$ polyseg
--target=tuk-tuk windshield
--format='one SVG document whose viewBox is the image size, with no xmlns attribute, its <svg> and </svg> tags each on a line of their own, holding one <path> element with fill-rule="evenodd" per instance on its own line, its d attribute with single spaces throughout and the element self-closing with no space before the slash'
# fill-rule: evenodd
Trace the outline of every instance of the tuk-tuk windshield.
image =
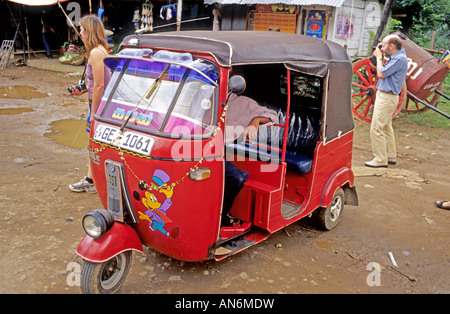
<svg viewBox="0 0 450 314">
<path fill-rule="evenodd" d="M 187 136 L 197 136 L 206 137 L 212 134 L 216 104 L 216 89 L 217 69 L 215 65 L 205 60 L 197 60 L 188 64 L 173 63 L 153 58 L 149 60 L 135 59 L 124 59 L 115 67 L 111 81 L 104 93 L 105 97 L 111 98 L 101 109 L 101 118 L 116 122 L 121 125 L 126 124 L 127 128 L 178 137 Z"/>
</svg>

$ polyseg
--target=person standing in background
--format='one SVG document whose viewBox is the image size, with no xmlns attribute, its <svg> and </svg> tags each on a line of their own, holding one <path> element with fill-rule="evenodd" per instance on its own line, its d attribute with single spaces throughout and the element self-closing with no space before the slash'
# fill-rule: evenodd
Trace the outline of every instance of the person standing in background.
<svg viewBox="0 0 450 314">
<path fill-rule="evenodd" d="M 46 55 L 45 59 L 47 59 L 52 58 L 51 49 L 51 44 L 52 34 L 55 34 L 55 31 L 50 25 L 49 15 L 47 14 L 46 10 L 42 10 L 41 25 L 42 23 L 42 32 L 44 45 L 45 47 Z"/>
<path fill-rule="evenodd" d="M 408 66 L 407 57 L 399 36 L 395 35 L 387 35 L 380 44 L 381 48 L 377 48 L 374 52 L 377 62 L 377 71 L 378 79 L 376 87 L 377 91 L 371 125 L 370 134 L 372 145 L 372 152 L 375 157 L 374 159 L 365 163 L 366 166 L 375 168 L 386 167 L 390 164 L 396 165 L 396 148 L 394 131 L 392 125 L 392 117 L 399 100 L 399 95 L 402 89 L 406 77 Z M 383 54 L 390 58 L 383 66 Z"/>
</svg>

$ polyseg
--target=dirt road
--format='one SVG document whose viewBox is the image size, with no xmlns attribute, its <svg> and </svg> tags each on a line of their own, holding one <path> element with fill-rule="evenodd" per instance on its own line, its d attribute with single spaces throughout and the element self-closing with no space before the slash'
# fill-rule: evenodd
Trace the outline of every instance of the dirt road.
<svg viewBox="0 0 450 314">
<path fill-rule="evenodd" d="M 449 130 L 433 129 L 395 123 L 399 156 L 397 165 L 384 170 L 364 168 L 364 162 L 371 158 L 368 124 L 356 121 L 353 163 L 360 206 L 346 206 L 342 222 L 332 232 L 323 232 L 313 228 L 306 221 L 292 225 L 274 234 L 267 240 L 239 254 L 219 262 L 190 263 L 173 260 L 149 249 L 142 254 L 134 254 L 132 267 L 121 293 L 217 293 L 221 294 L 246 293 L 450 293 L 450 259 L 449 232 L 450 212 L 436 208 L 432 201 L 450 198 Z M 78 120 L 82 124 L 86 114 L 85 99 L 67 96 L 66 88 L 76 82 L 77 78 L 65 78 L 58 73 L 26 68 L 9 68 L 1 71 L 0 94 L 0 168 L 0 293 L 80 293 L 79 287 L 70 285 L 73 272 L 66 267 L 76 258 L 74 251 L 84 235 L 81 225 L 81 217 L 89 210 L 101 207 L 97 196 L 90 194 L 75 194 L 68 190 L 68 184 L 76 182 L 85 175 L 88 160 L 86 148 L 79 148 L 73 138 L 78 136 L 82 146 L 87 144 L 87 137 L 75 127 L 76 132 L 63 140 L 63 145 L 44 135 L 52 131 L 52 122 L 67 119 Z M 38 93 L 28 90 L 17 92 L 13 86 L 25 86 L 36 87 Z M 390 252 L 398 266 L 394 266 Z M 381 272 L 375 271 L 378 264 Z"/>
</svg>

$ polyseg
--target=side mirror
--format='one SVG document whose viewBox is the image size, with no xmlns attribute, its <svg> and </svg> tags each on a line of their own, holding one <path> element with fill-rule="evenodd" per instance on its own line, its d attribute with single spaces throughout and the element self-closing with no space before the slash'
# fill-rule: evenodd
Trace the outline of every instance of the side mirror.
<svg viewBox="0 0 450 314">
<path fill-rule="evenodd" d="M 246 86 L 246 82 L 244 78 L 242 76 L 238 75 L 234 75 L 229 79 L 228 86 L 231 92 L 238 94 L 242 93 L 245 90 Z"/>
</svg>

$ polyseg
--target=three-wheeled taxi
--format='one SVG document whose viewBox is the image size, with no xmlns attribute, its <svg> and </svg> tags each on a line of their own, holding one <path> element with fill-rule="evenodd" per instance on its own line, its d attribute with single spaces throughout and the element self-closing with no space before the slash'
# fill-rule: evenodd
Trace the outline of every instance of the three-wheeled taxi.
<svg viewBox="0 0 450 314">
<path fill-rule="evenodd" d="M 105 64 L 112 70 L 112 78 L 106 89 L 91 131 L 89 149 L 95 184 L 104 208 L 91 211 L 83 217 L 83 227 L 87 234 L 75 252 L 84 260 L 81 276 L 81 290 L 86 293 L 110 293 L 118 290 L 130 267 L 132 250 L 142 251 L 142 243 L 172 258 L 185 261 L 220 260 L 266 239 L 269 235 L 306 216 L 315 215 L 325 230 L 332 230 L 340 220 L 344 204 L 358 205 L 351 164 L 354 126 L 351 105 L 352 63 L 343 48 L 332 42 L 299 35 L 271 32 L 188 31 L 125 37 L 119 53 L 105 58 Z M 244 83 L 246 87 L 242 94 L 277 112 L 280 122 L 268 127 L 260 126 L 256 140 L 223 142 L 229 93 L 242 92 Z M 224 194 L 224 166 L 226 160 L 248 172 L 248 178 L 235 199 L 229 214 L 234 220 L 233 225 L 222 225 L 221 218 Z"/>
</svg>

